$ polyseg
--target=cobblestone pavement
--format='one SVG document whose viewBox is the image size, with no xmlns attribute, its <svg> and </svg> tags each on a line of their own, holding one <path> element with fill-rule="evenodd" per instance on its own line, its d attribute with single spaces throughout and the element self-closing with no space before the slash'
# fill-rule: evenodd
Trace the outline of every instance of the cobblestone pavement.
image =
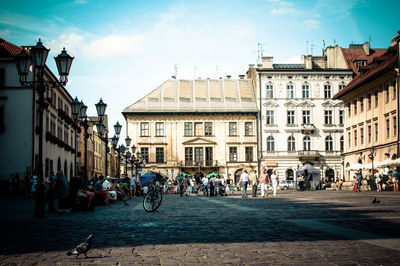
<svg viewBox="0 0 400 266">
<path fill-rule="evenodd" d="M 32 217 L 33 201 L 21 198 L 0 198 L 0 235 L 0 264 L 35 265 L 126 265 L 137 264 L 188 265 L 211 264 L 306 265 L 400 265 L 400 193 L 388 192 L 314 191 L 307 192 L 279 191 L 277 197 L 259 198 L 242 198 L 236 193 L 227 197 L 204 198 L 195 196 L 183 197 L 176 195 L 165 195 L 161 206 L 155 213 L 146 213 L 142 207 L 142 198 L 135 198 L 129 201 L 130 206 L 124 206 L 121 202 L 108 206 L 96 207 L 95 212 L 78 212 L 49 214 L 43 219 Z M 83 256 L 78 258 L 65 256 L 67 251 L 85 239 L 90 234 L 94 234 L 93 248 L 88 254 L 88 259 Z M 380 204 L 371 204 L 375 196 L 380 200 Z"/>
</svg>

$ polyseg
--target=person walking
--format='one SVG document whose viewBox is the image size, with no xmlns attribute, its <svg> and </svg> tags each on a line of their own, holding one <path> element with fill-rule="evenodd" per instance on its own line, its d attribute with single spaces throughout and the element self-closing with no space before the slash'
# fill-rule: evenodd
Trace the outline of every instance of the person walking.
<svg viewBox="0 0 400 266">
<path fill-rule="evenodd" d="M 267 184 L 270 184 L 270 179 L 266 169 L 263 166 L 262 168 L 262 172 L 260 176 L 261 190 L 261 197 L 265 198 L 265 193 L 267 198 L 268 195 Z"/>
<path fill-rule="evenodd" d="M 276 174 L 276 170 L 273 170 L 271 176 L 270 176 L 273 189 L 273 196 L 276 196 L 276 192 L 278 183 L 278 179 Z"/>
<path fill-rule="evenodd" d="M 257 197 L 257 190 L 258 182 L 256 172 L 256 170 L 252 170 L 250 173 L 249 177 L 251 185 L 252 185 L 252 197 Z"/>
<path fill-rule="evenodd" d="M 399 176 L 397 168 L 395 168 L 392 173 L 392 180 L 394 187 L 394 191 L 397 192 L 398 192 L 398 188 Z"/>
<path fill-rule="evenodd" d="M 248 197 L 247 192 L 247 188 L 249 181 L 249 176 L 246 170 L 243 170 L 241 175 L 240 178 L 239 183 L 243 184 L 242 185 L 243 193 L 242 191 L 242 196 L 243 198 L 247 198 Z"/>
<path fill-rule="evenodd" d="M 181 197 L 183 196 L 184 188 L 184 177 L 181 175 L 180 174 L 178 178 L 179 188 L 179 192 Z"/>
<path fill-rule="evenodd" d="M 207 177 L 208 176 L 204 176 L 202 179 L 203 187 L 203 196 L 207 196 L 207 197 L 209 196 L 208 189 L 209 181 Z"/>
</svg>

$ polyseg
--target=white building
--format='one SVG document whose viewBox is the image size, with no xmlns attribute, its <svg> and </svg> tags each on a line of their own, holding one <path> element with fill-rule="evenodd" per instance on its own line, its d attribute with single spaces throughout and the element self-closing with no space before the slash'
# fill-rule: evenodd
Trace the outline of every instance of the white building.
<svg viewBox="0 0 400 266">
<path fill-rule="evenodd" d="M 11 175 L 19 173 L 21 185 L 25 176 L 31 174 L 38 165 L 39 138 L 38 132 L 39 128 L 38 109 L 37 101 L 39 97 L 38 93 L 31 87 L 25 87 L 20 84 L 14 57 L 20 53 L 22 48 L 0 38 L 0 145 L 1 149 L 0 158 L 0 179 L 2 187 L 6 186 Z M 46 91 L 46 102 L 49 106 L 44 110 L 43 143 L 43 169 L 45 178 L 49 176 L 52 171 L 62 170 L 68 179 L 75 174 L 76 158 L 76 140 L 76 132 L 78 128 L 72 119 L 71 108 L 72 97 L 60 83 L 56 88 Z M 44 79 L 48 80 L 57 81 L 56 76 L 45 66 Z M 27 81 L 32 79 L 32 73 L 29 73 Z"/>
<path fill-rule="evenodd" d="M 338 100 L 332 100 L 332 96 L 352 80 L 353 71 L 345 65 L 340 67 L 334 64 L 337 68 L 327 68 L 330 59 L 325 56 L 303 56 L 303 64 L 273 64 L 273 57 L 263 57 L 262 62 L 255 67 L 251 64 L 248 73 L 248 78 L 253 79 L 253 85 L 257 86 L 259 111 L 259 128 L 258 141 L 259 157 L 261 164 L 266 165 L 269 170 L 276 169 L 280 179 L 293 179 L 296 171 L 306 162 L 310 162 L 317 168 L 322 169 L 322 176 L 334 180 L 342 175 L 343 130 L 344 108 L 342 101 Z"/>
</svg>

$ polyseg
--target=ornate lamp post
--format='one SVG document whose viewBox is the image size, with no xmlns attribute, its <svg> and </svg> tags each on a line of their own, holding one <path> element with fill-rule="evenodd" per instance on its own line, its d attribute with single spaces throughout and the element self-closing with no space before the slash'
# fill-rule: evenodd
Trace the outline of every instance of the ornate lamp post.
<svg viewBox="0 0 400 266">
<path fill-rule="evenodd" d="M 20 83 L 24 86 L 32 88 L 39 93 L 38 105 L 39 109 L 39 114 L 37 118 L 39 121 L 39 146 L 37 167 L 38 175 L 38 187 L 36 196 L 35 215 L 40 216 L 44 216 L 44 197 L 43 184 L 43 118 L 44 110 L 47 108 L 48 104 L 45 100 L 45 92 L 61 85 L 66 85 L 71 65 L 74 58 L 68 55 L 64 48 L 60 55 L 58 55 L 55 59 L 58 71 L 60 76 L 60 80 L 53 81 L 44 79 L 44 74 L 46 66 L 46 62 L 50 49 L 45 48 L 40 39 L 35 46 L 28 46 L 23 49 L 18 56 L 15 57 L 15 61 L 19 77 Z M 31 63 L 32 65 L 32 81 L 27 81 L 27 77 L 30 71 Z"/>
<path fill-rule="evenodd" d="M 372 175 L 373 174 L 374 176 L 374 163 L 373 165 L 374 161 L 374 155 L 375 149 L 372 145 L 370 148 L 370 154 L 368 155 L 371 160 Z"/>
</svg>

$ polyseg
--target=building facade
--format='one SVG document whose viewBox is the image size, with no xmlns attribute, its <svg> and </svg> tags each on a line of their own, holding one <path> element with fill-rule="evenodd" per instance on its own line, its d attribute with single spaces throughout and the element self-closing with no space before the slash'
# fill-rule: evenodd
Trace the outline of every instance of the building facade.
<svg viewBox="0 0 400 266">
<path fill-rule="evenodd" d="M 255 68 L 252 64 L 247 74 L 258 88 L 258 101 L 260 113 L 259 120 L 259 132 L 258 137 L 260 161 L 269 170 L 276 169 L 279 179 L 294 180 L 296 171 L 306 163 L 310 163 L 322 172 L 321 176 L 333 181 L 341 176 L 342 163 L 341 156 L 343 149 L 343 141 L 344 107 L 342 101 L 332 99 L 333 95 L 350 82 L 353 72 L 349 69 L 327 68 L 327 60 L 325 56 L 303 56 L 303 64 L 273 64 L 273 57 L 262 57 L 262 63 Z"/>
<path fill-rule="evenodd" d="M 132 138 L 132 142 L 140 153 L 145 162 L 144 170 L 157 170 L 170 177 L 174 177 L 179 173 L 185 172 L 190 174 L 214 172 L 237 181 L 243 168 L 257 169 L 257 144 L 256 133 L 257 109 L 255 92 L 251 80 L 241 79 L 178 80 L 173 77 L 137 102 L 123 110 L 123 114 L 126 120 L 127 135 Z"/>
<path fill-rule="evenodd" d="M 389 159 L 393 160 L 398 158 L 399 150 L 399 69 L 398 34 L 396 39 L 392 40 L 392 46 L 385 50 L 383 54 L 364 66 L 360 67 L 360 73 L 341 91 L 334 96 L 335 99 L 339 99 L 344 101 L 345 109 L 345 156 L 344 161 L 346 168 L 357 163 L 364 165 L 366 169 L 376 169 L 376 165 L 380 162 Z M 352 177 L 350 171 L 346 171 L 346 181 L 351 181 Z"/>
<path fill-rule="evenodd" d="M 39 131 L 38 104 L 39 94 L 34 88 L 21 86 L 14 59 L 23 49 L 0 38 L 0 146 L 3 151 L 0 155 L 0 180 L 8 182 L 11 174 L 19 174 L 21 183 L 23 183 L 24 177 L 30 175 L 40 167 L 38 155 Z M 45 92 L 45 99 L 47 106 L 43 115 L 43 169 L 44 177 L 48 178 L 51 173 L 61 169 L 69 180 L 76 172 L 77 166 L 76 159 L 79 142 L 77 135 L 78 127 L 72 118 L 71 107 L 72 98 L 64 86 L 60 84 L 54 88 Z M 46 65 L 44 72 L 44 79 L 50 81 L 57 82 L 57 78 Z M 28 80 L 32 80 L 32 72 L 28 76 Z"/>
</svg>

